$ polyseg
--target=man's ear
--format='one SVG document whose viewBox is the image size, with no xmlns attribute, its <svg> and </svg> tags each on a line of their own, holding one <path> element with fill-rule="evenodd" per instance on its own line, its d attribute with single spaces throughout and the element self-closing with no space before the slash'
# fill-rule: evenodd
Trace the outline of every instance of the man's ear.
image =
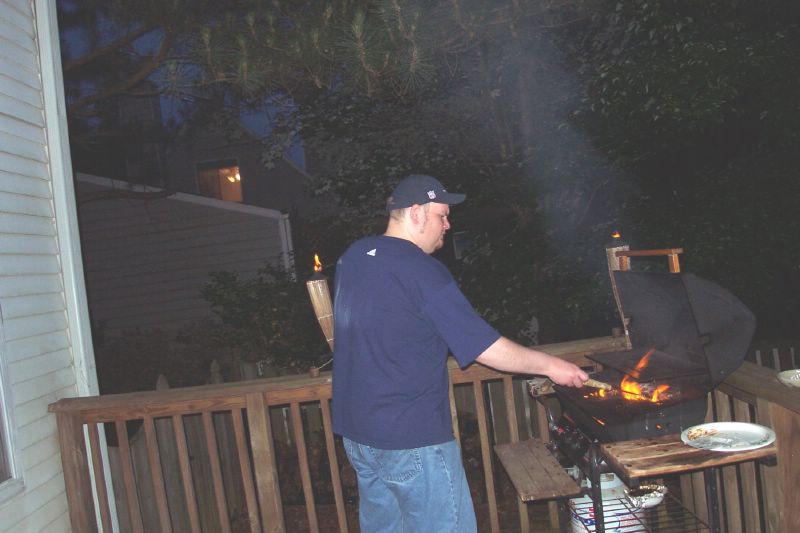
<svg viewBox="0 0 800 533">
<path fill-rule="evenodd" d="M 421 224 L 424 219 L 424 215 L 422 206 L 418 204 L 413 204 L 409 209 L 409 216 L 411 221 L 415 226 Z"/>
</svg>

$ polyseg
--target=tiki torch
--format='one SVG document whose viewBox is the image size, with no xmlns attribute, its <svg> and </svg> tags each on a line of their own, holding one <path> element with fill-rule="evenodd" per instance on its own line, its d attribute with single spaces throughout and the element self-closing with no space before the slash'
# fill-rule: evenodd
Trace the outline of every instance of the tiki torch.
<svg viewBox="0 0 800 533">
<path fill-rule="evenodd" d="M 306 283 L 312 305 L 320 326 L 331 351 L 333 351 L 334 345 L 334 325 L 332 305 L 331 300 L 327 277 L 322 274 L 323 266 L 319 259 L 319 255 L 315 254 L 314 259 L 314 273 Z"/>
</svg>

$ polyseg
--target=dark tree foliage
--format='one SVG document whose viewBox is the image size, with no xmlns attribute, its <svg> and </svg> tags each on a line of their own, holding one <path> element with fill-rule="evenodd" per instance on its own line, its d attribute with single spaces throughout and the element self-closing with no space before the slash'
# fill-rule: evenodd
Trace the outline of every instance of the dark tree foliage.
<svg viewBox="0 0 800 533">
<path fill-rule="evenodd" d="M 727 287 L 742 298 L 758 316 L 760 336 L 788 336 L 797 334 L 797 321 L 789 310 L 800 304 L 800 227 L 792 205 L 800 192 L 796 171 L 800 160 L 796 148 L 800 123 L 800 109 L 795 101 L 800 87 L 800 59 L 796 52 L 800 43 L 800 8 L 795 2 L 773 1 L 755 3 L 736 1 L 697 2 L 665 1 L 603 2 L 604 13 L 585 26 L 584 38 L 574 50 L 584 76 L 586 90 L 582 114 L 585 127 L 616 163 L 635 176 L 636 194 L 626 209 L 636 243 L 683 245 L 687 249 L 686 267 Z"/>
<path fill-rule="evenodd" d="M 318 2 L 240 0 L 216 7 L 224 12 L 203 18 L 194 10 L 177 32 L 180 54 L 161 65 L 165 90 L 195 87 L 195 93 L 235 116 L 239 109 L 269 101 L 275 112 L 263 159 L 267 162 L 298 137 L 303 140 L 318 192 L 336 199 L 330 213 L 315 220 L 294 220 L 298 258 L 317 250 L 331 264 L 352 238 L 383 230 L 382 202 L 394 183 L 409 171 L 435 174 L 452 189 L 468 192 L 469 202 L 453 210 L 454 230 L 467 229 L 473 245 L 459 262 L 444 254 L 474 305 L 497 327 L 514 338 L 534 337 L 533 316 L 538 322 L 538 341 L 554 341 L 607 333 L 615 323 L 603 249 L 616 228 L 634 248 L 685 247 L 684 267 L 733 290 L 757 313 L 761 336 L 793 336 L 798 328 L 791 311 L 800 303 L 800 233 L 793 203 L 798 196 L 796 147 L 800 114 L 796 101 L 800 76 L 797 4 L 791 1 L 587 0 L 330 1 Z M 239 287 L 229 283 L 225 290 L 239 295 Z"/>
<path fill-rule="evenodd" d="M 215 330 L 216 339 L 219 344 L 238 348 L 245 360 L 261 360 L 272 368 L 306 370 L 308 366 L 321 363 L 328 349 L 308 300 L 305 284 L 298 283 L 284 271 L 273 267 L 264 267 L 254 279 L 240 279 L 235 273 L 225 272 L 212 273 L 210 282 L 203 291 L 203 295 L 210 303 L 222 321 L 223 327 Z"/>
</svg>

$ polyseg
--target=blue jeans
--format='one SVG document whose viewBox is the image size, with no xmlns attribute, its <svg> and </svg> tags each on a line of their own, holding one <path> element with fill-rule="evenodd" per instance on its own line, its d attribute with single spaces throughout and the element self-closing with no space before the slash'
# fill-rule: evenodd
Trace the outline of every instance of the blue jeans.
<svg viewBox="0 0 800 533">
<path fill-rule="evenodd" d="M 384 450 L 360 444 L 345 438 L 343 443 L 350 462 L 358 475 L 360 533 L 474 533 L 477 529 L 475 516 L 459 448 L 455 440 L 446 443 L 419 448 L 400 450 Z"/>
</svg>

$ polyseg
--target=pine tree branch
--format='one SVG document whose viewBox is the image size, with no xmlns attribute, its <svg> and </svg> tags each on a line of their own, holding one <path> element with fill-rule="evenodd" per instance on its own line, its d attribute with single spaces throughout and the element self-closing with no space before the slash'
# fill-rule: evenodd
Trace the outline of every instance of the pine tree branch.
<svg viewBox="0 0 800 533">
<path fill-rule="evenodd" d="M 162 65 L 175 40 L 175 36 L 170 30 L 165 30 L 165 34 L 160 44 L 159 50 L 146 61 L 142 65 L 140 69 L 129 76 L 127 79 L 120 83 L 112 86 L 71 102 L 68 108 L 68 113 L 73 114 L 77 114 L 79 110 L 91 106 L 97 102 L 125 92 L 146 79 Z"/>
<path fill-rule="evenodd" d="M 158 26 L 150 24 L 129 33 L 101 47 L 93 49 L 79 58 L 66 62 L 63 67 L 64 76 L 68 76 L 86 65 L 91 63 L 100 58 L 113 53 L 119 49 L 129 45 L 148 33 L 155 30 Z"/>
</svg>

